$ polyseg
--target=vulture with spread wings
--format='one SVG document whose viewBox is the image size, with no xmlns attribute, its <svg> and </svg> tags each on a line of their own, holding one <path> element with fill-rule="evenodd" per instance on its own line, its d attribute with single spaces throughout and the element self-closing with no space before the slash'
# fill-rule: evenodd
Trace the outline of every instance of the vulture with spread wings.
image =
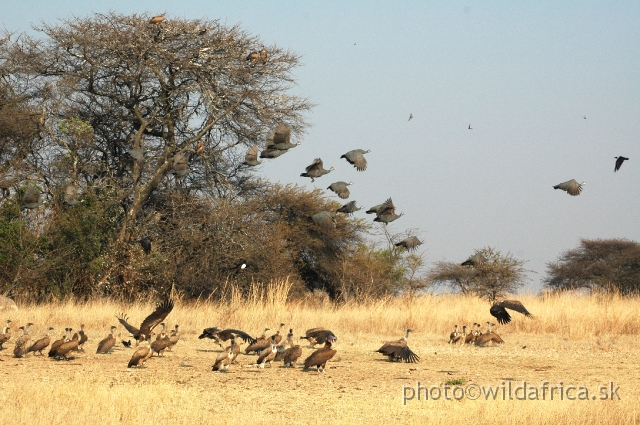
<svg viewBox="0 0 640 425">
<path fill-rule="evenodd" d="M 175 305 L 172 300 L 168 299 L 159 304 L 155 311 L 146 317 L 138 329 L 127 322 L 128 318 L 123 312 L 120 317 L 116 316 L 118 320 L 133 336 L 136 340 L 141 341 L 146 337 L 148 340 L 150 337 L 151 331 L 159 324 L 164 321 Z"/>
<path fill-rule="evenodd" d="M 516 300 L 505 300 L 498 302 L 494 303 L 490 310 L 490 314 L 496 318 L 500 324 L 505 324 L 511 322 L 511 317 L 506 309 L 510 309 L 521 313 L 525 315 L 526 317 L 533 318 L 533 315 L 527 311 L 527 310 L 521 302 Z"/>
</svg>

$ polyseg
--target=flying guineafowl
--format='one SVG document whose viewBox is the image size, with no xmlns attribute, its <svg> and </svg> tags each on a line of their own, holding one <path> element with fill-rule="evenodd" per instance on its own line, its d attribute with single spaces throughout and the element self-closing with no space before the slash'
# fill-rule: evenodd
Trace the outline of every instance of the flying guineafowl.
<svg viewBox="0 0 640 425">
<path fill-rule="evenodd" d="M 582 186 L 586 184 L 585 182 L 579 183 L 574 179 L 561 183 L 552 187 L 555 189 L 560 189 L 565 191 L 572 196 L 579 196 L 582 190 Z"/>
<path fill-rule="evenodd" d="M 365 150 L 361 149 L 356 149 L 351 151 L 350 151 L 340 157 L 340 158 L 344 158 L 358 170 L 356 171 L 362 171 L 366 170 L 367 166 L 367 162 L 363 155 L 372 151 L 369 149 Z"/>
<path fill-rule="evenodd" d="M 347 186 L 351 185 L 354 183 L 352 182 L 347 183 L 343 181 L 339 181 L 339 182 L 332 183 L 327 189 L 328 189 L 334 192 L 342 199 L 346 199 L 350 196 L 350 192 Z"/>
<path fill-rule="evenodd" d="M 294 144 L 290 142 L 291 130 L 291 126 L 281 123 L 274 129 L 270 132 L 267 138 L 266 147 L 267 149 L 288 150 L 297 146 L 301 144 L 301 141 Z"/>
<path fill-rule="evenodd" d="M 415 236 L 411 236 L 397 243 L 395 243 L 395 246 L 400 247 L 404 247 L 407 251 L 412 251 L 416 249 L 421 245 L 425 243 L 421 241 Z"/>
<path fill-rule="evenodd" d="M 262 162 L 258 160 L 258 153 L 259 151 L 258 146 L 253 146 L 246 152 L 245 156 L 245 160 L 242 164 L 249 166 L 256 166 L 261 164 Z"/>
<path fill-rule="evenodd" d="M 183 177 L 190 172 L 189 165 L 190 155 L 184 152 L 180 152 L 174 156 L 173 162 L 173 166 L 174 170 L 172 174 L 178 177 Z"/>
<path fill-rule="evenodd" d="M 272 149 L 268 148 L 268 149 L 263 150 L 260 155 L 260 158 L 273 159 L 278 157 L 288 152 L 288 150 Z"/>
<path fill-rule="evenodd" d="M 77 198 L 77 186 L 73 185 L 70 185 L 65 188 L 65 192 L 64 196 L 63 203 L 68 206 L 73 206 L 81 202 Z"/>
<path fill-rule="evenodd" d="M 307 177 L 311 178 L 312 184 L 316 178 L 318 178 L 324 175 L 329 173 L 336 169 L 332 166 L 327 170 L 323 168 L 323 161 L 319 158 L 315 158 L 311 165 L 310 165 L 305 168 L 306 173 L 301 173 L 300 176 Z"/>
<path fill-rule="evenodd" d="M 401 212 L 400 214 L 395 214 L 395 209 L 396 209 L 390 197 L 378 210 L 375 215 L 377 215 L 373 222 L 381 222 L 386 225 L 391 222 L 401 217 L 405 213 Z"/>
<path fill-rule="evenodd" d="M 340 208 L 336 210 L 336 212 L 340 212 L 346 214 L 352 214 L 357 211 L 361 210 L 364 207 L 356 207 L 356 201 L 351 201 L 344 205 Z"/>
<path fill-rule="evenodd" d="M 22 210 L 26 209 L 31 210 L 35 209 L 41 206 L 42 204 L 40 201 L 40 191 L 32 186 L 28 186 L 25 191 L 22 203 L 20 207 Z"/>
</svg>

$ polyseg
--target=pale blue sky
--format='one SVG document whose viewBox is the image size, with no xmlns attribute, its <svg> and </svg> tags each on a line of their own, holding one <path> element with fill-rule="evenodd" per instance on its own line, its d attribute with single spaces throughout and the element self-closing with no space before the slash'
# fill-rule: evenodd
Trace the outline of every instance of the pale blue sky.
<svg viewBox="0 0 640 425">
<path fill-rule="evenodd" d="M 177 17 L 218 19 L 230 25 L 239 23 L 248 33 L 302 54 L 304 66 L 296 71 L 298 86 L 294 89 L 318 105 L 308 117 L 312 125 L 300 146 L 256 171 L 270 180 L 324 188 L 338 180 L 353 181 L 351 198 L 367 208 L 391 197 L 404 216 L 389 226 L 394 233 L 418 227 L 428 263 L 439 260 L 464 261 L 475 247 L 491 246 L 527 261 L 526 267 L 537 271 L 528 290 L 538 291 L 548 263 L 565 250 L 577 246 L 579 239 L 624 237 L 640 242 L 640 2 L 547 1 L 535 2 L 491 1 L 321 2 L 133 1 L 0 1 L 0 22 L 8 31 L 28 31 L 32 23 L 113 10 L 120 13 L 147 12 Z M 338 157 L 353 148 L 371 148 L 368 171 L 360 173 Z M 316 156 L 338 169 L 313 183 L 298 176 Z M 588 182 L 581 196 L 572 197 L 551 187 L 572 178 Z M 616 155 L 631 157 L 616 174 L 613 170 Z"/>
</svg>

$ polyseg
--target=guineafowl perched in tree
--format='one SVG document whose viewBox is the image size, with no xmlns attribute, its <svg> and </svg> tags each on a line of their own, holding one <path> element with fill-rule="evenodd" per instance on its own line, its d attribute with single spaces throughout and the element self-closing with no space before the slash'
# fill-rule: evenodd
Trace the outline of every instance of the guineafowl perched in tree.
<svg viewBox="0 0 640 425">
<path fill-rule="evenodd" d="M 323 168 L 323 161 L 319 158 L 315 158 L 311 165 L 310 165 L 305 168 L 306 172 L 299 175 L 305 177 L 310 177 L 313 184 L 315 179 L 329 173 L 336 169 L 332 166 L 327 170 Z"/>
<path fill-rule="evenodd" d="M 553 186 L 554 189 L 560 189 L 565 191 L 572 196 L 579 196 L 582 190 L 582 186 L 586 184 L 585 182 L 579 183 L 574 179 L 573 179 L 566 182 Z"/>
<path fill-rule="evenodd" d="M 346 199 L 350 196 L 350 192 L 347 186 L 351 185 L 354 183 L 352 182 L 347 183 L 343 181 L 339 181 L 339 182 L 332 183 L 327 189 L 331 190 L 337 194 L 341 199 Z"/>
<path fill-rule="evenodd" d="M 335 227 L 336 223 L 335 218 L 337 213 L 332 213 L 327 211 L 323 211 L 316 214 L 311 217 L 314 222 L 319 225 L 324 226 L 330 226 Z"/>
<path fill-rule="evenodd" d="M 367 167 L 367 162 L 363 155 L 372 151 L 369 149 L 365 150 L 361 149 L 356 149 L 351 151 L 350 151 L 340 157 L 344 158 L 351 164 L 359 171 L 364 171 Z"/>
</svg>

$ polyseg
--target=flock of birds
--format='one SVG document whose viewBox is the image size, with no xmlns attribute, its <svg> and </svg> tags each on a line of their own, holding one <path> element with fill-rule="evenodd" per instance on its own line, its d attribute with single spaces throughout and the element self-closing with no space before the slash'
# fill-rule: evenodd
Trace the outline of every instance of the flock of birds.
<svg viewBox="0 0 640 425">
<path fill-rule="evenodd" d="M 271 329 L 265 328 L 261 336 L 254 337 L 243 331 L 235 329 L 205 328 L 198 339 L 213 339 L 223 350 L 216 358 L 211 371 L 228 371 L 232 364 L 237 364 L 242 342 L 248 344 L 244 351 L 245 355 L 258 354 L 257 360 L 248 366 L 263 368 L 268 364 L 272 368 L 274 362 L 283 362 L 285 367 L 296 367 L 303 353 L 302 347 L 294 342 L 292 328 L 283 343 L 282 330 L 286 324 L 280 323 L 279 329 L 270 337 L 266 333 Z M 155 354 L 161 358 L 165 351 L 171 351 L 181 338 L 178 325 L 167 335 L 165 320 L 174 307 L 173 301 L 165 300 L 148 316 L 144 319 L 139 327 L 131 325 L 126 313 L 116 317 L 121 325 L 129 332 L 136 342 L 136 347 L 127 365 L 128 368 L 141 367 Z M 51 334 L 54 329 L 50 327 L 37 339 L 33 338 L 30 329 L 33 323 L 18 327 L 23 332 L 15 341 L 13 353 L 14 357 L 21 358 L 31 353 L 44 355 L 43 351 L 49 348 L 48 357 L 57 360 L 73 360 L 75 352 L 84 351 L 84 345 L 89 339 L 82 324 L 80 330 L 72 335 L 73 329 L 68 327 L 62 337 L 52 342 Z M 331 345 L 337 341 L 335 333 L 323 327 L 309 328 L 301 338 L 308 341 L 312 349 L 319 344 L 323 346 L 308 355 L 302 363 L 305 371 L 314 367 L 318 372 L 325 373 L 327 361 L 334 360 L 337 350 Z M 450 335 L 449 344 L 474 344 L 480 346 L 505 343 L 501 337 L 492 331 L 493 323 L 487 322 L 488 328 L 486 333 L 480 333 L 480 324 L 474 323 L 471 332 L 467 334 L 467 326 L 462 326 L 462 333 L 458 332 L 458 324 Z M 420 357 L 408 347 L 407 343 L 411 329 L 407 329 L 403 338 L 385 343 L 376 352 L 388 357 L 389 362 L 419 363 Z M 519 301 L 505 300 L 492 305 L 489 312 L 502 324 L 509 323 L 512 319 L 507 309 L 519 312 L 530 318 L 533 317 Z M 117 343 L 116 333 L 117 326 L 111 326 L 109 334 L 99 342 L 96 354 L 110 354 Z M 0 338 L 0 351 L 11 336 L 11 320 L 7 320 Z M 130 340 L 121 340 L 122 345 L 127 348 L 133 348 Z M 157 333 L 153 330 L 158 326 L 162 329 Z M 223 347 L 225 341 L 230 341 L 230 345 Z"/>
</svg>

